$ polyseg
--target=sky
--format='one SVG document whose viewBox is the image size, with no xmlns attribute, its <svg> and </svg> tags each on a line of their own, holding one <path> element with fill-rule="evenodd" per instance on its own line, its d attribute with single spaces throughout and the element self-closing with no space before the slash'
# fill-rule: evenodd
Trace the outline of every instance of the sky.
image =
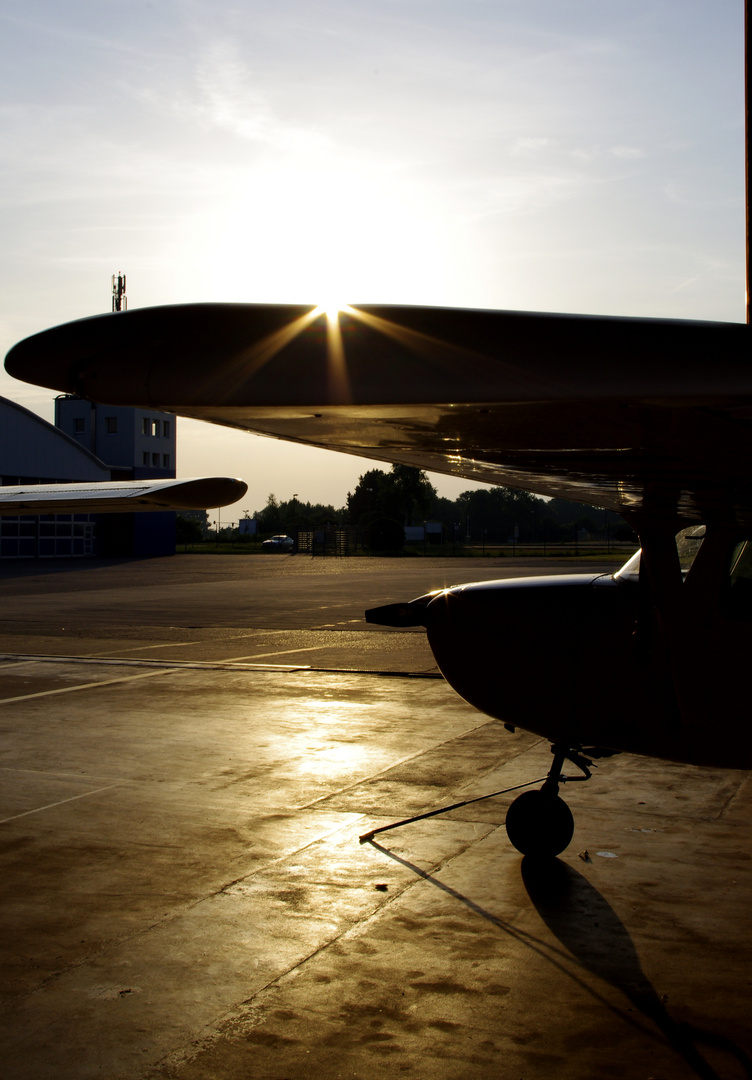
<svg viewBox="0 0 752 1080">
<path fill-rule="evenodd" d="M 4 0 L 0 13 L 0 347 L 4 353 L 18 340 L 50 326 L 109 310 L 111 274 L 126 272 L 129 308 L 194 301 L 392 303 L 744 321 L 743 0 L 275 0 L 131 0 L 126 6 L 85 0 Z M 231 475 L 245 478 L 250 492 L 231 514 L 262 508 L 268 495 L 341 505 L 371 462 L 184 420 L 178 422 L 178 475 Z M 52 421 L 53 393 L 15 381 L 2 371 L 0 393 Z M 431 474 L 440 494 L 451 497 L 478 484 Z"/>
</svg>

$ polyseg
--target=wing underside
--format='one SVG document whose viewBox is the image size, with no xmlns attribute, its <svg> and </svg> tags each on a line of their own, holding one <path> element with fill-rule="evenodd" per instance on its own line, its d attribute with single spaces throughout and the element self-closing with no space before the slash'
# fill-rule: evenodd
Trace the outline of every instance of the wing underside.
<svg viewBox="0 0 752 1080">
<path fill-rule="evenodd" d="M 749 328 L 745 325 L 431 308 L 364 306 L 342 309 L 335 318 L 308 306 L 211 304 L 135 310 L 64 325 L 23 341 L 8 354 L 6 366 L 15 377 L 107 403 L 147 406 L 305 444 L 602 505 L 621 513 L 658 512 L 687 521 L 713 520 L 752 524 L 752 376 L 749 370 Z"/>
</svg>

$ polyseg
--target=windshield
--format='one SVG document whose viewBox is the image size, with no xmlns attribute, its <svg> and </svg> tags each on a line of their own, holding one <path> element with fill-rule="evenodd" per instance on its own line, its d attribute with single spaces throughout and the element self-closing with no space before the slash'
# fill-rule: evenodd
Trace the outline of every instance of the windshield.
<svg viewBox="0 0 752 1080">
<path fill-rule="evenodd" d="M 677 551 L 684 578 L 688 572 L 694 561 L 705 536 L 705 525 L 687 527 L 676 534 Z M 630 558 L 616 573 L 614 577 L 620 580 L 638 580 L 641 560 L 641 550 L 637 550 Z"/>
<path fill-rule="evenodd" d="M 679 532 L 676 537 L 677 549 L 682 569 L 685 574 L 691 567 L 704 539 L 706 530 L 704 524 L 687 528 Z"/>
</svg>

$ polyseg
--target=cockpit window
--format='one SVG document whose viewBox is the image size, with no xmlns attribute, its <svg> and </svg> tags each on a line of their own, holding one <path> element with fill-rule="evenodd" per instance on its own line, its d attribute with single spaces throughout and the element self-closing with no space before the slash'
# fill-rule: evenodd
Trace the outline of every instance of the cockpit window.
<svg viewBox="0 0 752 1080">
<path fill-rule="evenodd" d="M 677 549 L 682 569 L 685 575 L 691 567 L 704 539 L 706 530 L 705 524 L 690 527 L 680 531 L 676 536 Z"/>
<path fill-rule="evenodd" d="M 676 536 L 677 550 L 684 578 L 686 576 L 697 554 L 705 536 L 705 525 L 698 525 L 681 530 Z M 641 557 L 641 550 L 638 550 L 616 573 L 614 577 L 621 580 L 638 580 L 639 576 Z M 749 556 L 752 558 L 752 551 Z"/>
</svg>

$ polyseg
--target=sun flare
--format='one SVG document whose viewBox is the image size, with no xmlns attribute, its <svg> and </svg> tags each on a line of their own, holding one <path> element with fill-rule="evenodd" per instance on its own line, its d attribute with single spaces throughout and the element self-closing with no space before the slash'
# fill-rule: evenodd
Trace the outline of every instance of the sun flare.
<svg viewBox="0 0 752 1080">
<path fill-rule="evenodd" d="M 333 323 L 337 322 L 340 314 L 344 312 L 351 312 L 352 310 L 349 305 L 339 300 L 329 299 L 317 305 L 314 314 L 317 317 L 321 315 L 325 315 L 329 323 Z"/>
</svg>

